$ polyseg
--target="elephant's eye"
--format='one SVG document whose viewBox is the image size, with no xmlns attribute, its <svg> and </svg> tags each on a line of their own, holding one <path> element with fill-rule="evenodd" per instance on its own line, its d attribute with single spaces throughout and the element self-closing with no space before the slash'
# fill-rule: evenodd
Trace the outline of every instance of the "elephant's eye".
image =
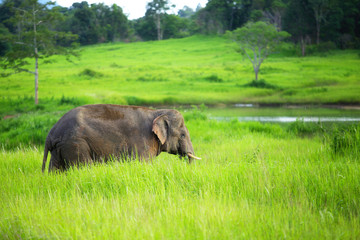
<svg viewBox="0 0 360 240">
<path fill-rule="evenodd" d="M 185 138 L 185 134 L 181 134 L 181 139 L 184 139 Z"/>
</svg>

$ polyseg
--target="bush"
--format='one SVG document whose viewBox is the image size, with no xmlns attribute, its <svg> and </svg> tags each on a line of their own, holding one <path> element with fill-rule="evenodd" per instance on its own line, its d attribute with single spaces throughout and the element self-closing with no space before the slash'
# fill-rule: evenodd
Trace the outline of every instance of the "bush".
<svg viewBox="0 0 360 240">
<path fill-rule="evenodd" d="M 245 87 L 249 87 L 260 88 L 272 89 L 276 89 L 280 88 L 272 84 L 268 83 L 264 80 L 262 79 L 258 79 L 260 80 L 254 80 L 249 83 L 248 83 L 242 86 Z"/>
<path fill-rule="evenodd" d="M 275 124 L 264 123 L 256 122 L 249 122 L 244 124 L 245 128 L 246 128 L 251 132 L 258 133 L 262 133 L 274 136 L 275 137 L 281 137 L 285 136 L 284 133 L 284 131 L 279 125 Z"/>
<path fill-rule="evenodd" d="M 92 78 L 95 77 L 102 77 L 105 75 L 101 73 L 87 68 L 85 69 L 81 72 L 80 71 L 79 76 L 84 76 Z"/>
<path fill-rule="evenodd" d="M 329 42 L 325 42 L 315 45 L 311 45 L 307 47 L 307 51 L 306 49 L 308 55 L 315 54 L 322 54 L 327 53 L 332 50 L 335 50 L 337 48 L 335 43 L 328 41 Z"/>
<path fill-rule="evenodd" d="M 206 114 L 205 115 L 205 110 L 207 109 L 206 105 L 203 104 L 198 107 L 198 106 L 193 105 L 191 110 L 185 113 L 184 116 L 185 121 L 194 120 L 207 120 L 208 118 Z"/>
<path fill-rule="evenodd" d="M 220 82 L 224 82 L 223 79 L 219 78 L 217 75 L 211 75 L 204 78 L 204 79 L 209 82 L 214 82 L 218 83 Z"/>
<path fill-rule="evenodd" d="M 312 122 L 306 123 L 301 119 L 297 119 L 295 122 L 289 123 L 291 124 L 287 127 L 287 131 L 295 134 L 296 135 L 304 136 L 307 135 L 313 135 L 317 133 L 321 133 L 324 131 L 321 123 L 320 122 L 316 123 Z"/>
<path fill-rule="evenodd" d="M 151 76 L 152 75 L 147 75 L 145 76 L 141 76 L 136 79 L 136 81 L 143 82 L 164 82 L 168 81 L 167 79 L 159 77 Z"/>
<path fill-rule="evenodd" d="M 139 97 L 131 96 L 126 96 L 124 97 L 128 105 L 141 105 L 146 103 L 147 102 L 143 99 L 137 98 Z"/>
<path fill-rule="evenodd" d="M 333 153 L 343 155 L 347 153 L 351 153 L 357 155 L 359 154 L 360 142 L 360 124 L 356 124 L 358 125 L 352 125 L 347 129 L 336 129 L 332 135 L 330 137 L 330 146 Z"/>
<path fill-rule="evenodd" d="M 71 105 L 76 106 L 81 105 L 79 100 L 77 98 L 73 97 L 66 97 L 63 95 L 59 101 L 59 105 Z"/>
</svg>

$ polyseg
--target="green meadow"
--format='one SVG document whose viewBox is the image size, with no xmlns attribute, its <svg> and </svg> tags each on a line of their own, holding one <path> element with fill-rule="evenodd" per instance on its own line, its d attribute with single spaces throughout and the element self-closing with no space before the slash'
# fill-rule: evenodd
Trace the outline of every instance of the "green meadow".
<svg viewBox="0 0 360 240">
<path fill-rule="evenodd" d="M 39 92 L 40 105 L 33 105 L 33 76 L 23 73 L 0 79 L 0 239 L 360 239 L 360 123 L 307 123 L 300 120 L 285 124 L 212 120 L 210 116 L 283 115 L 284 111 L 276 113 L 274 109 L 247 109 L 240 114 L 237 109 L 225 109 L 220 106 L 235 103 L 275 104 L 342 104 L 355 105 L 360 103 L 360 58 L 357 51 L 336 51 L 314 54 L 305 58 L 298 57 L 291 46 L 266 60 L 261 67 L 260 78 L 272 85 L 268 89 L 244 86 L 253 79 L 253 72 L 249 61 L 234 51 L 234 45 L 219 37 L 194 36 L 189 38 L 156 42 L 114 43 L 83 47 L 81 57 L 70 64 L 62 57 L 52 57 L 50 63 L 40 65 Z M 191 165 L 176 156 L 164 153 L 147 163 L 137 161 L 125 162 L 114 161 L 107 164 L 75 168 L 60 174 L 42 174 L 41 169 L 44 142 L 49 130 L 65 112 L 76 106 L 94 103 L 127 104 L 177 108 L 182 112 L 189 130 L 196 155 L 203 158 Z M 290 116 L 342 116 L 345 112 L 335 109 L 308 110 L 291 109 Z M 207 109 L 204 105 L 189 108 L 181 106 L 204 104 L 220 107 Z M 351 111 L 345 116 L 360 116 L 359 112 Z"/>
<path fill-rule="evenodd" d="M 294 124 L 285 129 L 277 124 L 241 123 L 237 121 L 219 122 L 199 118 L 199 113 L 185 113 L 196 154 L 204 158 L 191 165 L 175 156 L 163 153 L 149 164 L 136 161 L 123 163 L 117 162 L 70 170 L 65 173 L 48 175 L 41 172 L 42 148 L 29 147 L 1 151 L 0 162 L 1 199 L 0 236 L 4 239 L 286 239 L 357 239 L 360 234 L 359 214 L 360 196 L 360 170 L 359 166 L 360 126 L 354 126 L 343 132 L 324 136 L 320 128 Z M 305 137 L 298 133 L 305 133 L 307 128 L 309 136 Z"/>
<path fill-rule="evenodd" d="M 39 89 L 40 103 L 45 104 L 50 98 L 75 97 L 89 103 L 100 102 L 107 102 L 123 104 L 147 105 L 180 104 L 257 103 L 295 103 L 302 104 L 306 103 L 315 104 L 323 103 L 344 104 L 356 104 L 360 102 L 360 67 L 359 51 L 336 51 L 314 54 L 308 57 L 302 58 L 296 55 L 295 47 L 290 45 L 283 51 L 269 57 L 261 66 L 259 78 L 270 84 L 271 88 L 256 88 L 243 86 L 255 79 L 250 61 L 236 52 L 236 46 L 226 39 L 220 37 L 194 36 L 188 38 L 155 42 L 113 43 L 83 47 L 80 60 L 73 59 L 74 63 L 67 62 L 64 57 L 55 57 L 48 59 L 46 64 L 40 64 Z M 13 75 L 0 81 L 0 94 L 3 100 L 33 96 L 33 76 L 26 73 Z"/>
</svg>

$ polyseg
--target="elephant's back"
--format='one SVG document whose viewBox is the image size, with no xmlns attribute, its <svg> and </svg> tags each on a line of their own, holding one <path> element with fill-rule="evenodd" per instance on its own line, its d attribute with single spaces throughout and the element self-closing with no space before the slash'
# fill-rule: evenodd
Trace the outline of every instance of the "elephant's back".
<svg viewBox="0 0 360 240">
<path fill-rule="evenodd" d="M 79 116 L 81 115 L 81 111 L 82 111 L 81 107 L 78 107 L 71 110 L 62 116 L 58 121 L 52 128 L 49 133 L 48 137 L 50 137 L 53 139 L 59 139 L 64 138 L 65 135 L 71 135 L 79 125 Z"/>
<path fill-rule="evenodd" d="M 124 136 L 150 134 L 151 132 L 152 122 L 154 118 L 155 110 L 143 107 L 127 106 L 104 104 L 98 104 L 94 105 L 86 105 L 75 108 L 66 113 L 54 126 L 49 133 L 50 138 L 63 139 L 68 139 L 78 137 L 82 135 L 93 136 L 106 136 L 112 138 L 116 138 L 116 136 Z"/>
</svg>

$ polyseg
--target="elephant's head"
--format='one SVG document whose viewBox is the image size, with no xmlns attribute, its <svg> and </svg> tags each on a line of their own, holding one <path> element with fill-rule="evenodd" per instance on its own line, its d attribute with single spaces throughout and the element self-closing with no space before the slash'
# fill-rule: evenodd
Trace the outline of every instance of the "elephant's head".
<svg viewBox="0 0 360 240">
<path fill-rule="evenodd" d="M 193 159 L 202 159 L 195 156 L 189 132 L 185 125 L 183 116 L 178 111 L 174 110 L 168 110 L 166 111 L 161 111 L 161 115 L 157 116 L 153 121 L 152 130 L 159 140 L 161 144 L 160 150 L 183 157 L 187 156 L 189 159 L 189 163 L 191 163 Z"/>
</svg>

